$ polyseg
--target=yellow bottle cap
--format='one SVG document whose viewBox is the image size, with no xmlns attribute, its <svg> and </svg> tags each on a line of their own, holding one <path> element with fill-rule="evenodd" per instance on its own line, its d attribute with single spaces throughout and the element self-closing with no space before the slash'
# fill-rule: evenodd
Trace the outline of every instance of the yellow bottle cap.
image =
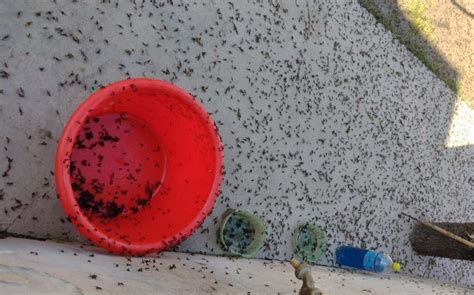
<svg viewBox="0 0 474 295">
<path fill-rule="evenodd" d="M 394 262 L 392 265 L 392 269 L 396 272 L 398 272 L 400 270 L 401 266 L 398 262 Z"/>
</svg>

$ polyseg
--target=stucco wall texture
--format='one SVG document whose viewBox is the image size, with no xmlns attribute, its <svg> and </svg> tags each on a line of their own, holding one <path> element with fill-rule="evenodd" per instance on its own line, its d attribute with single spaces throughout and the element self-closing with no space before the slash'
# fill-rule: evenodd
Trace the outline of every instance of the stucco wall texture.
<svg viewBox="0 0 474 295">
<path fill-rule="evenodd" d="M 333 265 L 335 248 L 342 243 L 386 251 L 401 262 L 404 272 L 469 285 L 474 281 L 473 263 L 415 255 L 408 240 L 412 222 L 398 216 L 402 211 L 433 221 L 467 222 L 473 220 L 474 148 L 471 144 L 450 149 L 445 145 L 456 97 L 452 92 L 384 29 L 374 18 L 355 1 L 165 1 L 6 1 L 0 2 L 0 206 L 0 229 L 38 237 L 77 240 L 81 237 L 67 221 L 56 197 L 53 172 L 55 147 L 63 126 L 78 104 L 101 85 L 129 77 L 153 77 L 169 81 L 187 90 L 200 100 L 217 123 L 224 144 L 225 172 L 220 195 L 211 214 L 197 232 L 176 249 L 183 251 L 221 254 L 215 235 L 219 216 L 228 208 L 245 208 L 262 217 L 267 226 L 265 246 L 257 256 L 263 258 L 288 259 L 292 252 L 290 240 L 292 229 L 302 222 L 313 222 L 327 232 L 329 248 L 321 264 Z"/>
</svg>

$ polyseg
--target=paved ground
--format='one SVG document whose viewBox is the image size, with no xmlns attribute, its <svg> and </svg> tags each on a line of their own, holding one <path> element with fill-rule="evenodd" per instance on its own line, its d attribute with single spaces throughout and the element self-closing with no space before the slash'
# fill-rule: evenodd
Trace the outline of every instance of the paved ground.
<svg viewBox="0 0 474 295">
<path fill-rule="evenodd" d="M 61 244 L 9 238 L 0 242 L 0 293 L 7 294 L 161 294 L 296 294 L 302 284 L 294 276 L 293 268 L 287 263 L 272 261 L 240 259 L 234 259 L 212 256 L 165 252 L 158 255 L 141 258 L 127 258 L 104 254 L 100 249 L 69 244 Z M 324 267 L 313 267 L 312 273 L 317 285 L 326 294 L 452 294 L 474 294 L 472 290 L 424 279 L 395 275 L 389 278 L 377 275 L 356 273 L 340 269 Z"/>
<path fill-rule="evenodd" d="M 366 7 L 379 17 L 395 36 L 422 60 L 460 96 L 464 97 L 474 109 L 474 2 L 470 0 L 373 0 L 358 0 Z"/>
<path fill-rule="evenodd" d="M 100 85 L 130 76 L 147 76 L 168 80 L 188 90 L 200 99 L 217 123 L 224 143 L 225 174 L 220 196 L 211 215 L 197 232 L 180 246 L 178 250 L 216 254 L 222 253 L 215 241 L 216 221 L 226 208 L 248 208 L 262 217 L 268 226 L 265 248 L 257 256 L 263 258 L 288 259 L 292 252 L 289 241 L 292 228 L 301 222 L 312 221 L 327 230 L 329 249 L 321 263 L 332 266 L 334 249 L 342 243 L 388 251 L 402 263 L 404 272 L 464 284 L 473 284 L 474 265 L 466 262 L 417 256 L 407 242 L 412 222 L 398 217 L 402 211 L 434 221 L 464 222 L 473 219 L 474 153 L 473 143 L 466 139 L 470 126 L 460 125 L 459 145 L 446 145 L 456 96 L 355 1 L 297 1 L 294 6 L 285 1 L 264 2 L 240 1 L 233 4 L 219 1 L 139 3 L 124 1 L 98 4 L 57 1 L 8 1 L 0 2 L 0 174 L 0 206 L 4 214 L 0 215 L 0 229 L 33 236 L 76 240 L 80 237 L 67 222 L 55 194 L 53 168 L 55 147 L 63 125 L 78 104 Z"/>
</svg>

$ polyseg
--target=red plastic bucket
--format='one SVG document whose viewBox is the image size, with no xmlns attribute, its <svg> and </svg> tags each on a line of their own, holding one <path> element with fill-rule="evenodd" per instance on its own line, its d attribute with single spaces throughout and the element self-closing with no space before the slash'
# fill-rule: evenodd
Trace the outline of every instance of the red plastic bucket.
<svg viewBox="0 0 474 295">
<path fill-rule="evenodd" d="M 62 205 L 70 220 L 84 236 L 97 245 L 117 254 L 136 255 L 160 251 L 176 244 L 191 234 L 204 220 L 211 210 L 217 196 L 222 174 L 223 157 L 221 143 L 214 123 L 202 106 L 187 92 L 169 83 L 154 79 L 138 78 L 116 82 L 100 89 L 87 98 L 71 116 L 62 133 L 56 152 L 55 170 L 57 189 Z"/>
</svg>

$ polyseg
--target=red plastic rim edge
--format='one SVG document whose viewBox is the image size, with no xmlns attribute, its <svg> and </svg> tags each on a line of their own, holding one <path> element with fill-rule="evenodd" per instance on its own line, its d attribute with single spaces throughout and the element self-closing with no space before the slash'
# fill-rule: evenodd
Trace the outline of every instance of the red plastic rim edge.
<svg viewBox="0 0 474 295">
<path fill-rule="evenodd" d="M 201 225 L 204 220 L 210 213 L 216 200 L 221 182 L 224 156 L 221 142 L 216 125 L 202 105 L 192 96 L 181 88 L 162 80 L 147 78 L 134 78 L 118 81 L 101 88 L 93 93 L 79 105 L 70 117 L 63 130 L 57 147 L 55 159 L 55 177 L 58 196 L 68 218 L 85 237 L 93 243 L 116 254 L 141 255 L 152 252 L 158 252 L 177 244 L 193 233 L 195 229 Z M 156 243 L 143 244 L 139 245 L 126 243 L 109 238 L 105 233 L 99 231 L 88 219 L 79 208 L 70 183 L 69 165 L 63 164 L 70 159 L 75 139 L 90 111 L 94 109 L 104 100 L 109 97 L 111 91 L 119 91 L 124 87 L 132 84 L 138 87 L 151 84 L 158 89 L 164 89 L 188 103 L 208 126 L 215 146 L 216 172 L 209 195 L 200 214 L 183 230 L 181 236 Z"/>
</svg>

